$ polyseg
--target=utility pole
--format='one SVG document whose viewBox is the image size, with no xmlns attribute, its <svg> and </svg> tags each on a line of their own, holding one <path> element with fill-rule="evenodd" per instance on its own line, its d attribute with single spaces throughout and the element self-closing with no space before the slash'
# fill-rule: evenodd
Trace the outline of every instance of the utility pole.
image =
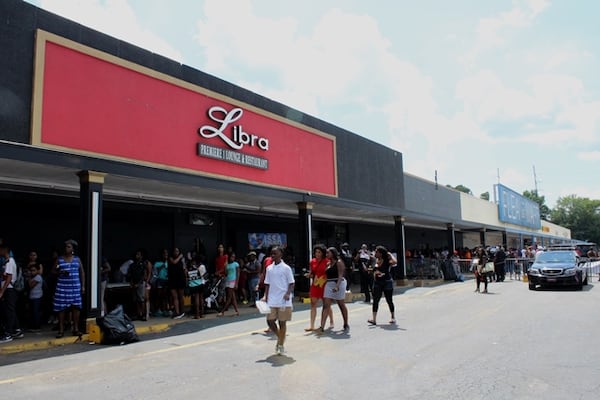
<svg viewBox="0 0 600 400">
<path fill-rule="evenodd" d="M 535 165 L 533 165 L 533 171 L 534 185 L 535 195 L 538 196 L 538 182 L 536 174 Z"/>
</svg>

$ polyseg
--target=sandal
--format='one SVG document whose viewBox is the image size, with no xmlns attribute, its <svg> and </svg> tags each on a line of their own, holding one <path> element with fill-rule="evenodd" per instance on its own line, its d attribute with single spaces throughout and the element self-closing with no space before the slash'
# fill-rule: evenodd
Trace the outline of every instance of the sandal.
<svg viewBox="0 0 600 400">
<path fill-rule="evenodd" d="M 72 332 L 74 337 L 75 336 L 81 337 L 82 335 L 83 334 L 79 331 L 74 331 Z"/>
<path fill-rule="evenodd" d="M 374 325 L 375 327 L 376 323 L 374 320 L 369 319 L 369 320 L 366 321 L 371 325 Z"/>
<path fill-rule="evenodd" d="M 306 332 L 310 332 L 316 330 L 313 328 L 304 328 L 305 333 Z"/>
<path fill-rule="evenodd" d="M 315 331 L 317 335 L 321 335 L 325 333 L 325 330 L 321 327 L 318 328 L 313 331 Z"/>
<path fill-rule="evenodd" d="M 396 320 L 394 319 L 392 319 L 388 322 L 391 324 L 396 324 Z"/>
<path fill-rule="evenodd" d="M 56 334 L 56 338 L 62 338 L 64 336 L 64 332 L 59 332 Z"/>
</svg>

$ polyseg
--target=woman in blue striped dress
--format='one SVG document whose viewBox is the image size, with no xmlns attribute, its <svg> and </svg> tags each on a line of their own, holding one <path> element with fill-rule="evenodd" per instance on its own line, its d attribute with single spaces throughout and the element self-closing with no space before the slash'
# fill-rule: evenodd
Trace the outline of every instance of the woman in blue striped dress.
<svg viewBox="0 0 600 400">
<path fill-rule="evenodd" d="M 57 275 L 57 282 L 54 300 L 54 312 L 58 312 L 59 322 L 59 328 L 56 337 L 59 338 L 64 336 L 64 327 L 65 311 L 72 311 L 73 336 L 81 336 L 79 329 L 79 314 L 82 307 L 82 294 L 85 291 L 83 266 L 80 259 L 74 253 L 74 247 L 78 244 L 73 240 L 67 240 L 65 243 L 65 249 L 63 255 L 58 258 L 54 267 L 54 271 Z"/>
</svg>

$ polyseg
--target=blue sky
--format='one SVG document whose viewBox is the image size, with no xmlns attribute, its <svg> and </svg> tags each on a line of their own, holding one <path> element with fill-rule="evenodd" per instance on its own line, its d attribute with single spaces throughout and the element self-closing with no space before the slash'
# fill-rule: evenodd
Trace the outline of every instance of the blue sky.
<svg viewBox="0 0 600 400">
<path fill-rule="evenodd" d="M 573 194 L 600 200 L 600 188 L 596 176 L 600 168 L 600 23 L 600 2 L 589 0 L 450 0 L 380 0 L 376 1 L 340 0 L 172 0 L 31 0 L 33 4 L 139 46 L 161 54 L 315 116 L 403 153 L 404 171 L 433 181 L 436 169 L 440 185 L 467 185 L 476 196 L 492 190 L 497 181 L 520 193 L 537 187 L 551 208 L 558 198 Z"/>
</svg>

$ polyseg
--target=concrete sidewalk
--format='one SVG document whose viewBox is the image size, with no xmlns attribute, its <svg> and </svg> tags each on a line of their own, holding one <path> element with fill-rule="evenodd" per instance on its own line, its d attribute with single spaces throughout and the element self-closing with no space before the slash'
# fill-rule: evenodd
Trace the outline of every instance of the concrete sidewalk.
<svg viewBox="0 0 600 400">
<path fill-rule="evenodd" d="M 223 317 L 217 317 L 217 313 L 213 311 L 206 314 L 199 320 L 193 319 L 188 315 L 178 320 L 167 317 L 153 317 L 146 321 L 133 321 L 137 334 L 143 339 L 144 335 L 156 333 L 164 333 L 168 336 L 168 332 L 174 325 L 203 321 L 213 324 L 222 324 L 236 321 L 242 318 L 260 317 L 258 310 L 253 306 L 239 304 L 240 317 L 230 317 L 233 313 L 232 307 Z M 34 350 L 39 350 L 79 343 L 91 343 L 89 333 L 83 334 L 80 338 L 76 336 L 71 336 L 69 331 L 65 331 L 65 336 L 61 338 L 55 338 L 57 331 L 51 326 L 44 326 L 40 332 L 33 333 L 25 332 L 25 337 L 21 339 L 14 339 L 10 342 L 0 344 L 0 355 L 17 353 Z M 400 294 L 415 287 L 440 285 L 444 281 L 437 280 L 431 281 L 410 281 L 405 286 L 396 285 L 394 294 Z M 294 300 L 294 307 L 298 309 L 309 308 L 310 301 L 307 297 L 297 296 Z M 360 293 L 360 287 L 352 286 L 351 302 L 364 301 L 364 294 Z"/>
</svg>

